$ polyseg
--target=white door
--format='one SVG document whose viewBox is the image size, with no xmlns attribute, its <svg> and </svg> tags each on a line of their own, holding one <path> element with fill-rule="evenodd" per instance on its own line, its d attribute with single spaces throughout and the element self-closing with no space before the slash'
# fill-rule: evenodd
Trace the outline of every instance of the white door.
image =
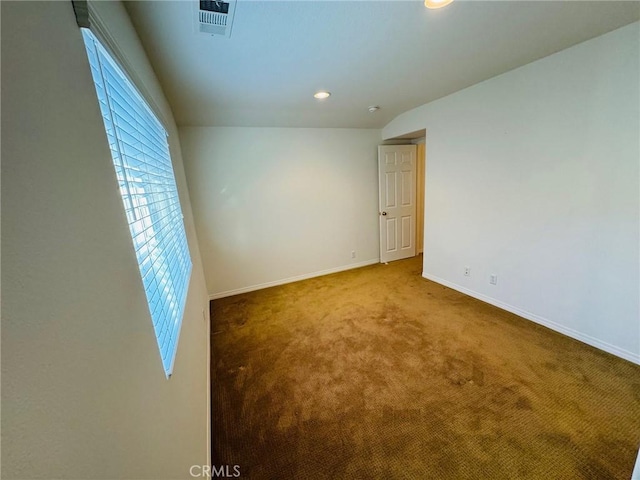
<svg viewBox="0 0 640 480">
<path fill-rule="evenodd" d="M 416 145 L 387 145 L 378 147 L 379 179 L 380 259 L 382 263 L 411 257 L 416 255 L 415 235 L 416 215 Z"/>
</svg>

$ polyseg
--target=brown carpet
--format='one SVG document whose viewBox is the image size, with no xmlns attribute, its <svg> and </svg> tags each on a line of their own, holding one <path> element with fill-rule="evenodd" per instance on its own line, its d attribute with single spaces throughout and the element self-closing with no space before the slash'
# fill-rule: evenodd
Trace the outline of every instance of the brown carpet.
<svg viewBox="0 0 640 480">
<path fill-rule="evenodd" d="M 212 301 L 212 454 L 214 465 L 238 465 L 243 479 L 630 479 L 640 439 L 640 367 L 420 277 L 421 256 L 387 265 L 377 265 L 223 299 Z"/>
</svg>

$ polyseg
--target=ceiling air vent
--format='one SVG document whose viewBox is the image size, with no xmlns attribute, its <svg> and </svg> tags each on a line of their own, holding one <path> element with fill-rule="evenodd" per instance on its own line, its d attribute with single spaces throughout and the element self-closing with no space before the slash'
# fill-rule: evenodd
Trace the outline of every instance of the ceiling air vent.
<svg viewBox="0 0 640 480">
<path fill-rule="evenodd" d="M 196 29 L 201 33 L 212 35 L 220 35 L 229 38 L 231 33 L 236 4 L 236 0 L 219 1 L 213 0 L 200 0 L 196 5 L 197 14 Z"/>
</svg>

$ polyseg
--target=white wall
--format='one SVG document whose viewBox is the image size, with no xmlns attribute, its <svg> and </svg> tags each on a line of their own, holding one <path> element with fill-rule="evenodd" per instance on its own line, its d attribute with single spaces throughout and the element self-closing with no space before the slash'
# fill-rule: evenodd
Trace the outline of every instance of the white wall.
<svg viewBox="0 0 640 480">
<path fill-rule="evenodd" d="M 205 127 L 179 128 L 209 294 L 212 298 L 378 261 L 379 257 L 377 199 L 377 145 L 380 139 L 380 130 L 352 129 Z M 351 257 L 351 251 L 356 251 L 356 258 Z"/>
<path fill-rule="evenodd" d="M 2 476 L 7 479 L 50 478 L 170 479 L 189 478 L 189 466 L 207 462 L 207 432 L 208 322 L 202 318 L 208 303 L 184 174 L 176 128 L 170 111 L 121 3 L 104 1 L 98 6 L 115 38 L 160 107 L 167 126 L 192 259 L 194 265 L 173 376 L 169 381 L 165 378 L 118 189 L 81 34 L 76 25 L 71 1 L 59 2 L 2 2 Z"/>
<path fill-rule="evenodd" d="M 635 23 L 400 115 L 382 130 L 385 139 L 426 127 L 426 195 L 424 276 L 498 305 L 635 362 L 640 362 L 639 261 L 640 218 L 639 23 Z M 498 274 L 498 285 L 489 285 L 489 274 Z M 471 266 L 471 277 L 462 276 L 465 265 Z"/>
</svg>

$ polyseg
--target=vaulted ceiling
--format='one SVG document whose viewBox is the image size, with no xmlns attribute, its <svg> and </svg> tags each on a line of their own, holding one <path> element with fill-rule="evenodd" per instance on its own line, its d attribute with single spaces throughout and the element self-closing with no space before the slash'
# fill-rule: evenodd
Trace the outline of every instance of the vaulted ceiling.
<svg viewBox="0 0 640 480">
<path fill-rule="evenodd" d="M 268 1 L 238 0 L 231 38 L 199 34 L 195 25 L 195 0 L 124 2 L 169 100 L 178 125 L 216 126 L 278 126 L 379 128 L 383 126 L 400 113 L 638 20 L 640 16 L 640 3 L 636 1 L 489 1 L 457 0 L 441 10 L 427 10 L 421 1 Z M 325 101 L 314 100 L 313 92 L 326 89 L 333 94 Z M 380 105 L 378 113 L 368 113 L 370 105 Z"/>
</svg>

